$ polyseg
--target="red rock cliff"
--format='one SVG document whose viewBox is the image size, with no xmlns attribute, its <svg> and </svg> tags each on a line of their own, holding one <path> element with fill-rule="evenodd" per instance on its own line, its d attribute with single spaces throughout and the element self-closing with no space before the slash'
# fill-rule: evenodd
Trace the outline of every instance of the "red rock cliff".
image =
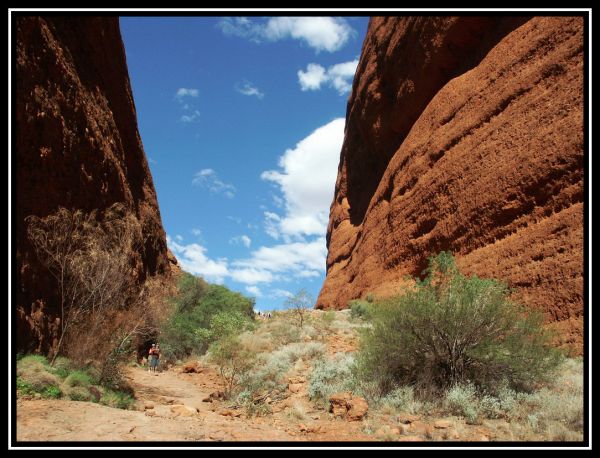
<svg viewBox="0 0 600 458">
<path fill-rule="evenodd" d="M 16 207 L 17 333 L 18 350 L 47 352 L 57 337 L 57 299 L 53 284 L 27 241 L 24 220 L 28 215 L 45 216 L 56 211 L 59 206 L 87 211 L 106 208 L 117 202 L 123 202 L 130 213 L 135 215 L 142 226 L 144 245 L 137 259 L 132 259 L 133 273 L 140 282 L 150 275 L 169 273 L 166 240 L 152 180 L 137 127 L 136 113 L 129 80 L 124 49 L 117 17 L 20 17 L 16 19 L 16 38 L 15 49 L 16 71 L 13 82 L 16 86 L 16 135 L 14 139 L 13 164 L 16 170 Z"/>
<path fill-rule="evenodd" d="M 327 277 L 317 302 L 317 308 L 346 308 L 349 300 L 371 293 L 384 297 L 400 290 L 405 275 L 417 275 L 426 267 L 427 257 L 444 249 L 453 251 L 463 272 L 507 280 L 524 303 L 542 310 L 561 330 L 562 341 L 580 349 L 582 339 L 583 287 L 583 19 L 578 17 L 490 18 L 465 17 L 461 18 L 408 17 L 371 19 L 347 108 L 346 128 L 328 231 Z"/>
</svg>

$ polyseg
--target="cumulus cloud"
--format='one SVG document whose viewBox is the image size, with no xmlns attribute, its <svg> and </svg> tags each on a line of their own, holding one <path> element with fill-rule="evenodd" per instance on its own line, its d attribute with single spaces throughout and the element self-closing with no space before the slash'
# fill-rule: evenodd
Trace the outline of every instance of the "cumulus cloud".
<svg viewBox="0 0 600 458">
<path fill-rule="evenodd" d="M 217 25 L 225 35 L 242 37 L 257 43 L 265 41 L 273 42 L 289 38 L 301 41 L 318 52 L 322 51 L 333 52 L 342 48 L 355 33 L 354 29 L 342 18 L 328 17 L 275 17 L 267 19 L 253 20 L 243 17 L 223 18 Z"/>
<path fill-rule="evenodd" d="M 183 270 L 193 274 L 201 276 L 209 281 L 217 283 L 223 283 L 225 278 L 229 275 L 227 259 L 223 258 L 219 259 L 211 259 L 206 255 L 207 249 L 200 245 L 195 243 L 184 245 L 176 242 L 167 235 L 167 245 L 175 255 Z"/>
<path fill-rule="evenodd" d="M 199 90 L 195 88 L 179 88 L 176 93 L 175 97 L 179 99 L 183 99 L 185 97 L 198 97 L 199 93 Z"/>
<path fill-rule="evenodd" d="M 290 276 L 304 278 L 318 276 L 325 272 L 326 249 L 324 237 L 320 237 L 310 242 L 296 242 L 276 245 L 268 247 L 264 246 L 250 253 L 249 257 L 232 261 L 225 258 L 214 259 L 207 256 L 207 249 L 198 243 L 184 244 L 176 241 L 167 236 L 167 245 L 175 255 L 184 270 L 213 282 L 222 283 L 228 278 L 247 285 L 255 285 L 261 283 L 270 283 L 276 280 L 281 280 Z"/>
<path fill-rule="evenodd" d="M 274 299 L 281 298 L 288 298 L 294 296 L 292 295 L 294 294 L 289 291 L 281 289 L 273 289 L 270 294 L 269 297 Z"/>
<path fill-rule="evenodd" d="M 243 83 L 237 83 L 235 86 L 236 91 L 246 96 L 256 96 L 259 100 L 264 98 L 264 94 L 258 88 L 248 81 L 244 81 Z"/>
<path fill-rule="evenodd" d="M 213 194 L 222 194 L 229 198 L 233 198 L 235 196 L 236 188 L 231 184 L 221 181 L 213 169 L 207 168 L 209 169 L 203 169 L 195 174 L 191 184 L 208 189 Z"/>
<path fill-rule="evenodd" d="M 282 209 L 277 213 L 263 208 L 265 231 L 277 241 L 270 245 L 264 245 L 250 251 L 247 257 L 230 260 L 223 258 L 210 258 L 205 247 L 197 243 L 186 244 L 168 238 L 169 246 L 178 259 L 183 269 L 194 274 L 203 276 L 210 281 L 222 282 L 229 279 L 246 285 L 246 291 L 261 292 L 258 286 L 279 281 L 285 282 L 294 279 L 313 279 L 323 275 L 325 271 L 327 250 L 325 236 L 330 206 L 333 196 L 340 151 L 344 133 L 344 118 L 338 118 L 317 129 L 286 151 L 279 159 L 279 169 L 262 172 L 261 178 L 274 184 Z M 224 192 L 228 190 L 227 185 L 220 180 L 213 169 L 203 169 L 195 175 L 196 184 L 207 187 L 212 192 Z M 289 297 L 291 293 L 283 289 L 276 289 L 266 294 L 272 299 Z M 231 238 L 230 243 L 239 243 L 249 248 L 252 242 L 246 234 Z M 229 216 L 230 221 L 241 222 L 237 217 Z"/>
<path fill-rule="evenodd" d="M 327 70 L 319 64 L 311 63 L 307 65 L 307 71 L 299 70 L 297 74 L 299 83 L 302 91 L 311 91 L 320 90 L 322 85 L 326 85 L 338 91 L 339 94 L 342 95 L 350 91 L 352 87 L 352 83 L 358 63 L 358 59 L 355 60 L 330 66 Z"/>
<path fill-rule="evenodd" d="M 299 81 L 302 91 L 315 90 L 320 89 L 322 84 L 328 79 L 325 68 L 318 64 L 311 63 L 308 64 L 306 72 L 300 69 L 297 74 L 298 74 Z"/>
<path fill-rule="evenodd" d="M 251 239 L 246 235 L 240 235 L 242 236 L 237 236 L 230 239 L 229 243 L 232 244 L 240 244 L 245 246 L 246 247 L 250 247 L 251 241 Z"/>
<path fill-rule="evenodd" d="M 262 293 L 260 289 L 256 286 L 247 286 L 246 289 L 246 291 L 256 297 L 261 297 L 262 295 Z"/>
<path fill-rule="evenodd" d="M 198 110 L 194 110 L 194 112 L 190 114 L 185 114 L 180 117 L 180 121 L 184 123 L 190 123 L 195 121 L 200 116 L 200 112 Z"/>
<path fill-rule="evenodd" d="M 283 195 L 285 203 L 285 215 L 281 216 L 271 212 L 265 212 L 265 225 L 268 234 L 276 238 L 281 234 L 291 237 L 316 236 L 324 236 L 328 222 L 329 210 L 333 197 L 340 152 L 344 134 L 344 118 L 338 118 L 317 129 L 297 144 L 294 149 L 287 149 L 279 161 L 279 170 L 266 171 L 261 174 L 261 178 L 278 186 Z"/>
</svg>

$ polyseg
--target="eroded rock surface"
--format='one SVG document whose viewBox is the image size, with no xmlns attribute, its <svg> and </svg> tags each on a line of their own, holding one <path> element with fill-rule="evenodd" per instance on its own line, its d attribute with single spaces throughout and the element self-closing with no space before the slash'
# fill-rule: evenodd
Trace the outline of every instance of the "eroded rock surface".
<svg viewBox="0 0 600 458">
<path fill-rule="evenodd" d="M 103 210 L 120 201 L 140 222 L 143 234 L 143 246 L 132 261 L 132 274 L 139 283 L 147 277 L 170 272 L 166 243 L 153 182 L 137 127 L 136 114 L 117 17 L 45 17 L 21 16 L 16 19 L 15 59 L 16 63 L 15 83 L 16 132 L 13 155 L 16 187 L 16 245 L 18 350 L 47 352 L 55 345 L 60 325 L 55 284 L 41 265 L 27 240 L 24 219 L 30 215 L 45 216 L 56 211 L 60 206 L 89 212 L 93 209 Z"/>
<path fill-rule="evenodd" d="M 583 84 L 583 19 L 579 17 L 449 18 L 448 17 L 371 18 L 347 109 L 346 128 L 328 231 L 327 277 L 317 302 L 317 308 L 346 308 L 349 300 L 370 294 L 384 296 L 399 292 L 407 275 L 419 275 L 426 266 L 428 257 L 443 250 L 453 251 L 463 272 L 506 280 L 525 304 L 544 311 L 549 321 L 559 328 L 562 342 L 581 352 L 583 312 L 583 181 L 584 171 Z"/>
</svg>

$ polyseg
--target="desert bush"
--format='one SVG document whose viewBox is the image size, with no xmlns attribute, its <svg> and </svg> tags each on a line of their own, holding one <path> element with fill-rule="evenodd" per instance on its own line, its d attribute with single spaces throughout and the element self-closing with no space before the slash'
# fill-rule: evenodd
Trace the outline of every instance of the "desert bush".
<svg viewBox="0 0 600 458">
<path fill-rule="evenodd" d="M 268 336 L 264 335 L 258 335 L 254 333 L 247 331 L 240 335 L 240 341 L 243 346 L 253 353 L 257 354 L 264 352 L 269 352 L 273 350 L 273 344 L 271 340 Z"/>
<path fill-rule="evenodd" d="M 331 359 L 323 359 L 316 362 L 310 376 L 308 390 L 308 394 L 310 399 L 319 405 L 326 405 L 330 396 L 336 392 L 345 391 L 353 388 L 352 371 L 353 360 L 352 356 L 346 355 L 337 355 Z"/>
<path fill-rule="evenodd" d="M 300 403 L 296 401 L 292 405 L 286 412 L 286 414 L 289 420 L 297 422 L 298 421 L 302 422 L 307 420 L 307 413 L 305 407 Z"/>
<path fill-rule="evenodd" d="M 291 326 L 284 321 L 280 321 L 275 325 L 271 328 L 271 335 L 274 341 L 279 345 L 286 345 L 290 343 L 297 342 L 301 339 L 302 334 L 300 329 L 295 326 Z"/>
<path fill-rule="evenodd" d="M 350 312 L 351 318 L 355 319 L 362 318 L 367 318 L 369 313 L 370 305 L 370 301 L 365 301 L 356 299 L 358 300 L 353 300 L 349 302 Z"/>
<path fill-rule="evenodd" d="M 230 335 L 211 344 L 209 351 L 209 361 L 217 366 L 221 377 L 225 385 L 225 398 L 228 400 L 239 386 L 239 382 L 241 377 L 252 369 L 255 362 L 255 355 L 246 349 L 241 345 L 238 337 L 234 335 Z"/>
<path fill-rule="evenodd" d="M 535 383 L 547 379 L 554 373 L 561 359 L 560 353 L 549 346 L 549 336 L 543 328 L 541 315 L 511 302 L 507 286 L 495 280 L 466 277 L 460 274 L 450 253 L 443 252 L 435 258 L 430 258 L 426 278 L 422 281 L 417 280 L 414 288 L 403 295 L 380 303 L 369 309 L 371 326 L 363 330 L 357 361 L 357 377 L 378 381 L 385 392 L 398 385 L 409 385 L 425 391 L 445 389 L 470 380 L 479 390 L 491 390 L 501 379 L 506 379 L 512 388 L 530 390 Z"/>
<path fill-rule="evenodd" d="M 85 386 L 71 386 L 73 387 L 66 386 L 64 389 L 67 396 L 70 400 L 77 401 L 92 401 L 93 397 L 89 390 L 89 388 Z"/>
<path fill-rule="evenodd" d="M 115 408 L 123 409 L 127 410 L 132 408 L 135 402 L 135 400 L 130 394 L 111 390 L 106 390 L 101 397 L 99 402 L 104 405 Z"/>
<path fill-rule="evenodd" d="M 76 370 L 72 372 L 65 378 L 64 383 L 66 386 L 73 387 L 88 387 L 93 384 L 92 377 L 87 372 L 80 370 Z"/>
<path fill-rule="evenodd" d="M 477 423 L 480 412 L 477 396 L 477 392 L 474 386 L 470 384 L 461 385 L 457 384 L 447 391 L 444 402 L 447 409 L 453 414 L 462 416 L 466 419 L 467 423 L 473 424 Z"/>
<path fill-rule="evenodd" d="M 58 377 L 54 374 L 45 357 L 37 355 L 31 355 L 21 358 L 17 363 L 17 375 L 21 381 L 23 388 L 28 387 L 28 391 L 41 393 L 49 387 L 58 387 L 60 383 Z"/>
<path fill-rule="evenodd" d="M 334 311 L 328 310 L 330 311 L 326 311 L 321 314 L 321 325 L 326 331 L 330 329 L 332 325 L 336 318 L 336 315 Z"/>
<path fill-rule="evenodd" d="M 421 410 L 422 403 L 416 399 L 413 387 L 405 386 L 403 387 L 396 387 L 384 396 L 380 398 L 378 403 L 382 409 L 386 410 L 390 413 L 399 412 L 404 412 L 414 414 Z"/>
<path fill-rule="evenodd" d="M 290 310 L 295 323 L 298 327 L 302 328 L 314 303 L 313 297 L 308 293 L 306 289 L 302 289 L 294 295 L 287 298 L 285 302 L 285 308 Z"/>
</svg>

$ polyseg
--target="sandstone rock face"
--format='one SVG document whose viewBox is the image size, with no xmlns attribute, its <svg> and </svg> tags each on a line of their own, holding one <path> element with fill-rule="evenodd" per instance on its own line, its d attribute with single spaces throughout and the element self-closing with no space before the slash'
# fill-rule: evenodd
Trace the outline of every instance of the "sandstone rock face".
<svg viewBox="0 0 600 458">
<path fill-rule="evenodd" d="M 24 220 L 29 215 L 45 216 L 56 211 L 59 206 L 88 212 L 93 209 L 104 210 L 119 201 L 140 221 L 145 244 L 132 263 L 132 274 L 140 283 L 148 276 L 169 273 L 166 240 L 152 180 L 137 127 L 136 114 L 117 17 L 17 17 L 15 48 L 16 71 L 13 82 L 16 86 L 15 100 L 16 134 L 14 141 L 13 162 L 15 166 L 16 224 L 17 316 L 18 350 L 47 352 L 56 342 L 60 325 L 54 283 L 39 263 L 27 239 Z"/>
<path fill-rule="evenodd" d="M 371 19 L 348 104 L 345 135 L 328 230 L 327 276 L 317 302 L 317 308 L 344 309 L 350 300 L 372 293 L 377 297 L 400 292 L 405 277 L 419 275 L 426 266 L 428 257 L 446 249 L 454 253 L 462 272 L 506 280 L 524 304 L 545 311 L 548 320 L 560 328 L 562 341 L 581 351 L 583 312 L 583 226 L 584 126 L 583 18 L 577 17 L 456 18 L 408 17 Z"/>
</svg>

